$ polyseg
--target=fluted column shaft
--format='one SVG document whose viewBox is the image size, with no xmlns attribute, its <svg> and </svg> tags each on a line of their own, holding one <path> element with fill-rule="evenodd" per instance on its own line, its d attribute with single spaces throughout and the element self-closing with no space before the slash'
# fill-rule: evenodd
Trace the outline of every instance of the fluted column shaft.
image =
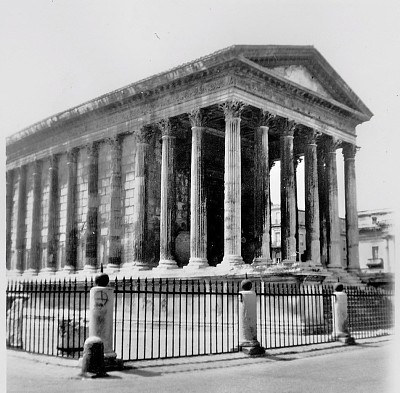
<svg viewBox="0 0 400 393">
<path fill-rule="evenodd" d="M 225 150 L 224 173 L 224 255 L 222 265 L 230 267 L 243 264 L 243 259 L 241 255 L 241 159 L 240 112 L 243 106 L 239 103 L 233 102 L 225 103 L 224 109 L 225 117 Z"/>
<path fill-rule="evenodd" d="M 110 219 L 109 223 L 108 260 L 107 269 L 118 269 L 121 263 L 121 241 L 122 225 L 121 202 L 122 175 L 121 170 L 122 150 L 121 137 L 117 135 L 110 140 L 111 150 L 111 164 L 110 187 Z"/>
<path fill-rule="evenodd" d="M 347 264 L 348 270 L 360 270 L 359 257 L 359 236 L 358 223 L 357 200 L 356 175 L 355 166 L 355 156 L 357 149 L 355 145 L 349 144 L 345 144 L 343 148 L 344 162 L 345 188 L 346 227 L 347 249 Z"/>
<path fill-rule="evenodd" d="M 47 247 L 47 251 L 46 266 L 44 270 L 49 273 L 53 273 L 56 271 L 57 263 L 57 252 L 58 248 L 57 243 L 57 234 L 58 212 L 57 206 L 58 202 L 58 160 L 56 154 L 50 157 L 48 173 L 49 192 L 48 215 Z"/>
<path fill-rule="evenodd" d="M 171 125 L 169 121 L 164 121 L 160 123 L 162 135 L 162 152 L 161 175 L 161 200 L 160 223 L 160 259 L 158 268 L 165 269 L 178 268 L 177 264 L 174 258 L 175 250 L 175 233 L 174 228 L 176 216 L 176 200 L 175 177 L 175 137 L 172 133 Z"/>
<path fill-rule="evenodd" d="M 151 128 L 144 127 L 136 134 L 137 138 L 135 164 L 135 178 L 134 201 L 134 209 L 133 224 L 134 228 L 133 249 L 133 263 L 134 267 L 140 270 L 144 270 L 149 268 L 146 262 L 147 219 L 147 188 L 148 166 L 147 164 L 149 147 L 149 141 L 151 134 Z"/>
<path fill-rule="evenodd" d="M 340 249 L 341 245 L 340 238 L 340 223 L 339 218 L 338 195 L 337 169 L 336 160 L 336 149 L 339 145 L 340 141 L 332 137 L 327 142 L 327 152 L 326 173 L 328 197 L 329 227 L 328 248 L 329 268 L 341 268 L 342 266 Z"/>
<path fill-rule="evenodd" d="M 40 250 L 41 228 L 40 224 L 41 206 L 41 170 L 42 166 L 40 161 L 35 161 L 33 165 L 34 166 L 33 173 L 33 192 L 32 215 L 32 222 L 31 226 L 32 230 L 31 235 L 31 251 L 29 271 L 33 274 L 37 274 L 40 267 L 40 257 L 41 259 Z"/>
<path fill-rule="evenodd" d="M 25 165 L 20 168 L 19 173 L 18 201 L 17 222 L 16 247 L 17 256 L 15 269 L 17 273 L 22 274 L 25 268 L 24 264 L 25 258 L 25 228 L 26 206 L 27 202 L 26 197 L 27 171 L 27 168 Z"/>
<path fill-rule="evenodd" d="M 326 268 L 328 264 L 328 221 L 329 217 L 328 206 L 328 194 L 326 168 L 326 162 L 327 156 L 326 149 L 322 141 L 317 145 L 317 166 L 318 188 L 319 213 L 320 241 L 320 252 L 321 264 Z"/>
<path fill-rule="evenodd" d="M 254 151 L 254 165 L 255 169 L 254 184 L 254 233 L 256 240 L 256 247 L 254 253 L 254 258 L 253 265 L 263 265 L 271 262 L 270 247 L 270 181 L 269 158 L 268 138 L 269 126 L 260 126 L 255 130 Z"/>
<path fill-rule="evenodd" d="M 98 185 L 98 148 L 97 144 L 93 143 L 88 147 L 88 206 L 86 226 L 86 244 L 85 263 L 84 270 L 94 271 L 97 267 L 97 251 L 98 229 L 97 220 L 98 222 L 98 208 L 99 204 Z"/>
<path fill-rule="evenodd" d="M 6 235 L 6 269 L 11 271 L 12 267 L 11 261 L 12 249 L 12 227 L 13 205 L 14 183 L 15 170 L 8 170 L 6 176 Z"/>
<path fill-rule="evenodd" d="M 73 149 L 67 153 L 67 169 L 68 173 L 67 184 L 66 228 L 65 253 L 66 260 L 65 261 L 64 270 L 68 272 L 72 272 L 76 270 L 77 254 L 77 234 L 76 211 L 76 199 L 77 177 L 77 149 Z"/>
<path fill-rule="evenodd" d="M 282 234 L 281 239 L 282 261 L 287 260 L 295 261 L 296 257 L 296 205 L 294 161 L 293 156 L 294 122 L 290 121 L 283 121 L 283 134 L 281 137 L 281 230 Z"/>
<path fill-rule="evenodd" d="M 191 167 L 190 198 L 190 253 L 189 264 L 186 268 L 199 268 L 208 267 L 207 254 L 207 219 L 206 196 L 204 181 L 204 139 L 205 127 L 203 127 L 204 120 L 203 113 L 200 109 L 195 109 L 188 115 L 192 126 Z"/>
<path fill-rule="evenodd" d="M 317 146 L 316 141 L 317 133 L 313 130 L 309 130 L 306 139 L 305 153 L 304 157 L 305 165 L 305 215 L 306 237 L 306 260 L 311 262 L 316 265 L 321 265 L 320 248 L 320 237 L 319 206 L 318 183 L 317 160 Z"/>
</svg>

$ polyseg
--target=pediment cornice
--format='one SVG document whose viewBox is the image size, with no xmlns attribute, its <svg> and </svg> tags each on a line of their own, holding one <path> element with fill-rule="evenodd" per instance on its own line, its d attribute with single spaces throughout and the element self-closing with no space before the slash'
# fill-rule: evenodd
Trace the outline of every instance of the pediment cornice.
<svg viewBox="0 0 400 393">
<path fill-rule="evenodd" d="M 132 84 L 52 116 L 25 129 L 7 139 L 7 146 L 30 135 L 74 121 L 80 118 L 84 119 L 93 115 L 111 112 L 131 106 L 140 106 L 172 92 L 182 90 L 187 86 L 200 85 L 205 81 L 209 82 L 223 74 L 232 76 L 245 75 L 250 78 L 256 76 L 277 89 L 282 91 L 312 105 L 317 105 L 327 111 L 333 112 L 340 116 L 353 118 L 356 124 L 369 120 L 372 114 L 317 51 L 311 46 L 234 46 L 214 53 L 210 55 Z M 335 90 L 341 89 L 343 97 L 347 97 L 348 105 L 334 98 L 329 98 L 287 79 L 270 69 L 273 64 L 285 64 L 304 63 L 317 76 L 320 81 L 330 92 L 334 91 L 331 84 L 335 83 Z M 353 105 L 356 101 L 359 106 Z M 341 96 L 335 93 L 335 97 Z"/>
</svg>

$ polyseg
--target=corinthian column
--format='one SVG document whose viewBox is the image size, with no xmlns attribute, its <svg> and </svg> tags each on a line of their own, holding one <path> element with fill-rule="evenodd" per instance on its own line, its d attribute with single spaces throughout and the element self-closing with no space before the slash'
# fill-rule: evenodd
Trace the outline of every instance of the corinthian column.
<svg viewBox="0 0 400 393">
<path fill-rule="evenodd" d="M 121 137 L 118 135 L 109 140 L 111 148 L 111 165 L 110 188 L 110 218 L 109 225 L 108 258 L 107 271 L 112 272 L 119 269 L 121 261 L 121 237 L 122 227 L 121 204 L 121 168 L 122 152 Z"/>
<path fill-rule="evenodd" d="M 133 251 L 132 260 L 124 264 L 124 268 L 139 270 L 147 270 L 151 268 L 146 261 L 147 225 L 147 189 L 148 167 L 147 162 L 148 158 L 149 142 L 153 131 L 150 127 L 146 126 L 140 129 L 136 134 L 135 178 L 134 199 L 133 226 L 134 228 L 132 241 L 133 247 Z"/>
<path fill-rule="evenodd" d="M 56 155 L 50 156 L 48 173 L 49 195 L 48 211 L 47 236 L 47 249 L 46 268 L 41 270 L 43 273 L 54 274 L 57 266 L 57 252 L 58 248 L 57 241 L 57 234 L 58 212 L 57 208 L 58 200 L 58 160 Z"/>
<path fill-rule="evenodd" d="M 16 249 L 17 255 L 16 263 L 15 268 L 17 274 L 22 274 L 24 270 L 25 258 L 25 235 L 26 231 L 25 229 L 26 207 L 27 202 L 26 199 L 27 168 L 24 164 L 19 170 L 18 202 L 17 219 Z"/>
<path fill-rule="evenodd" d="M 206 196 L 204 184 L 204 135 L 205 129 L 203 126 L 204 118 L 200 109 L 196 109 L 191 112 L 189 116 L 192 127 L 192 140 L 191 163 L 191 197 L 190 206 L 191 210 L 190 233 L 190 256 L 189 263 L 186 269 L 195 268 L 201 268 L 208 267 L 207 254 L 207 237 Z"/>
<path fill-rule="evenodd" d="M 328 248 L 329 268 L 341 268 L 342 266 L 340 249 L 341 245 L 340 238 L 340 226 L 338 202 L 338 190 L 337 175 L 336 154 L 336 150 L 342 141 L 332 137 L 326 141 L 327 152 L 326 171 L 326 175 L 328 198 L 328 208 L 327 210 L 329 215 L 328 226 Z"/>
<path fill-rule="evenodd" d="M 40 224 L 41 202 L 41 162 L 36 160 L 33 166 L 33 192 L 32 215 L 32 222 L 31 226 L 32 230 L 31 235 L 31 256 L 30 260 L 29 273 L 33 275 L 37 275 L 40 265 L 40 245 L 41 229 Z"/>
<path fill-rule="evenodd" d="M 76 212 L 76 197 L 77 175 L 77 149 L 71 149 L 67 155 L 67 168 L 68 172 L 67 189 L 66 223 L 66 230 L 65 253 L 66 257 L 64 271 L 70 273 L 74 272 L 76 268 L 77 252 L 77 235 Z"/>
<path fill-rule="evenodd" d="M 88 146 L 88 205 L 86 227 L 86 244 L 85 263 L 84 270 L 91 272 L 96 271 L 97 265 L 97 250 L 98 228 L 97 222 L 98 218 L 99 195 L 98 194 L 98 147 L 96 143 L 93 143 Z"/>
<path fill-rule="evenodd" d="M 221 267 L 227 268 L 232 268 L 243 265 L 243 259 L 241 255 L 241 155 L 240 114 L 243 108 L 242 102 L 230 101 L 222 105 L 225 116 L 225 155 L 224 178 L 224 255 Z"/>
<path fill-rule="evenodd" d="M 328 220 L 329 216 L 328 207 L 328 197 L 326 171 L 326 160 L 327 152 L 322 140 L 321 139 L 317 145 L 317 166 L 318 188 L 319 213 L 320 241 L 320 246 L 321 264 L 326 268 L 328 264 Z"/>
<path fill-rule="evenodd" d="M 176 214 L 175 165 L 175 137 L 173 134 L 171 125 L 169 120 L 164 120 L 159 123 L 162 135 L 162 152 L 161 175 L 161 201 L 160 224 L 160 260 L 157 269 L 174 269 L 179 268 L 174 258 L 175 248 L 175 237 L 174 229 Z"/>
<path fill-rule="evenodd" d="M 305 215 L 306 237 L 306 261 L 316 265 L 321 265 L 320 248 L 319 196 L 318 191 L 317 155 L 317 147 L 316 140 L 318 133 L 311 129 L 304 129 L 305 136 L 306 140 L 304 160 L 305 164 Z"/>
<path fill-rule="evenodd" d="M 256 239 L 256 246 L 254 254 L 253 266 L 266 266 L 271 263 L 270 246 L 270 177 L 269 158 L 268 135 L 270 122 L 274 117 L 267 112 L 262 111 L 260 126 L 255 130 L 254 139 L 254 166 L 255 170 L 254 181 L 254 235 Z"/>
<path fill-rule="evenodd" d="M 293 144 L 295 123 L 282 118 L 281 123 L 282 130 L 281 141 L 281 225 L 281 230 L 282 234 L 281 239 L 282 261 L 288 260 L 291 261 L 296 261 L 296 202 L 295 177 L 293 151 Z"/>
<path fill-rule="evenodd" d="M 6 269 L 11 271 L 12 267 L 11 261 L 12 249 L 12 227 L 13 205 L 14 183 L 14 178 L 15 170 L 8 170 L 6 176 Z"/>
<path fill-rule="evenodd" d="M 356 178 L 355 167 L 355 155 L 357 150 L 357 146 L 347 143 L 343 146 L 345 185 L 345 195 L 346 217 L 346 227 L 347 249 L 347 258 L 348 270 L 358 271 L 360 269 L 359 260 L 359 240 L 358 223 L 357 200 Z"/>
</svg>

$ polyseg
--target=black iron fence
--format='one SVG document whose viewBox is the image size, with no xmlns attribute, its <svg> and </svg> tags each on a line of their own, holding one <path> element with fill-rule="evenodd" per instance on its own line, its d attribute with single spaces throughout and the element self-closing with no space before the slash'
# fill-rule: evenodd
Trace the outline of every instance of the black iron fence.
<svg viewBox="0 0 400 393">
<path fill-rule="evenodd" d="M 239 350 L 239 282 L 219 281 L 159 279 L 146 280 L 124 279 L 111 282 L 115 293 L 114 316 L 114 350 L 119 358 L 126 360 L 151 359 L 223 353 Z M 7 346 L 45 355 L 80 357 L 83 352 L 83 344 L 88 335 L 89 293 L 94 281 L 79 282 L 69 280 L 39 281 L 9 282 L 7 288 Z M 332 286 L 277 284 L 256 282 L 258 325 L 258 338 L 262 347 L 269 348 L 286 347 L 322 343 L 333 341 Z M 349 328 L 354 339 L 393 334 L 393 292 L 370 288 L 347 287 L 349 310 Z"/>
</svg>

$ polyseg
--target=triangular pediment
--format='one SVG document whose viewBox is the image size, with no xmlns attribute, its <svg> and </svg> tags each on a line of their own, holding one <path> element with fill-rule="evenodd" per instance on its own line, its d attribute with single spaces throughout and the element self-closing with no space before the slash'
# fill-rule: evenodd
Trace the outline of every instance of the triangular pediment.
<svg viewBox="0 0 400 393">
<path fill-rule="evenodd" d="M 291 65 L 287 66 L 272 67 L 272 70 L 282 77 L 288 80 L 324 96 L 328 98 L 333 98 L 318 80 L 309 72 L 305 66 L 299 65 Z"/>
<path fill-rule="evenodd" d="M 271 72 L 288 81 L 320 95 L 328 99 L 333 100 L 358 112 L 366 118 L 372 117 L 372 113 L 367 107 L 319 52 L 312 46 L 261 45 L 238 45 L 226 49 L 226 52 L 230 52 L 235 56 L 244 58 L 269 72 Z"/>
</svg>

